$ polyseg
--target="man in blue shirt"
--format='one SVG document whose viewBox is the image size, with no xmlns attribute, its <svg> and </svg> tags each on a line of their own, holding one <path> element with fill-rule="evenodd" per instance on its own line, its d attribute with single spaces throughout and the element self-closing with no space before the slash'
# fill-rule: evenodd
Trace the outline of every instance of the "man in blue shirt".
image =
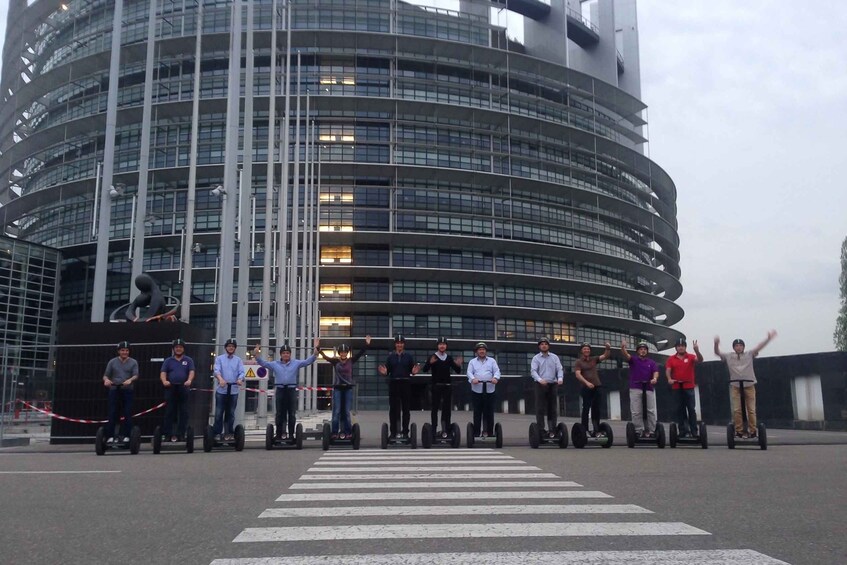
<svg viewBox="0 0 847 565">
<path fill-rule="evenodd" d="M 391 437 L 396 439 L 398 431 L 397 424 L 402 412 L 402 437 L 408 439 L 409 434 L 410 418 L 411 388 L 410 377 L 418 373 L 420 368 L 410 353 L 405 352 L 405 338 L 398 334 L 395 338 L 395 351 L 390 353 L 385 364 L 378 365 L 378 370 L 381 375 L 389 377 L 389 424 Z"/>
<path fill-rule="evenodd" d="M 500 369 L 494 358 L 487 356 L 487 345 L 483 342 L 479 342 L 475 348 L 476 357 L 469 362 L 467 373 L 468 379 L 472 386 L 474 414 L 473 416 L 475 433 L 481 433 L 482 437 L 494 435 L 494 395 L 495 387 L 501 376 Z M 480 428 L 482 423 L 485 428 Z"/>
<path fill-rule="evenodd" d="M 218 385 L 215 391 L 215 418 L 213 428 L 213 435 L 217 436 L 224 432 L 224 415 L 226 418 L 226 437 L 221 439 L 225 441 L 234 437 L 234 417 L 240 388 L 243 384 L 246 372 L 241 358 L 235 355 L 237 343 L 234 339 L 228 339 L 225 344 L 226 355 L 218 356 L 215 361 L 214 370 L 214 376 Z"/>
<path fill-rule="evenodd" d="M 170 438 L 170 442 L 182 441 L 184 437 L 188 421 L 188 406 L 189 390 L 195 376 L 195 366 L 193 360 L 184 354 L 185 350 L 185 341 L 179 338 L 172 341 L 172 356 L 166 359 L 161 367 L 160 378 L 165 389 L 166 410 L 163 431 L 163 435 Z M 172 433 L 174 419 L 177 419 L 177 427 L 176 434 Z"/>
<path fill-rule="evenodd" d="M 314 338 L 314 353 L 305 360 L 291 359 L 291 347 L 286 343 L 280 347 L 280 361 L 266 361 L 262 359 L 259 345 L 254 346 L 253 356 L 259 365 L 272 371 L 274 376 L 275 390 L 275 402 L 276 414 L 275 419 L 276 429 L 275 434 L 277 440 L 284 440 L 294 436 L 296 424 L 296 412 L 298 400 L 298 374 L 300 369 L 309 365 L 316 361 L 319 349 L 320 339 Z M 287 419 L 288 435 L 283 434 L 283 424 Z"/>
</svg>

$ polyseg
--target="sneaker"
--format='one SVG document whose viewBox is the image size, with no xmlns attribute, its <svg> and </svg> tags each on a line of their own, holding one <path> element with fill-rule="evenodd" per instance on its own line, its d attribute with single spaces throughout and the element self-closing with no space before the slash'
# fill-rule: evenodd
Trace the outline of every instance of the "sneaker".
<svg viewBox="0 0 847 565">
<path fill-rule="evenodd" d="M 111 444 L 115 443 L 115 438 L 111 437 L 109 437 L 106 441 L 107 444 Z"/>
<path fill-rule="evenodd" d="M 448 436 L 447 432 L 442 432 L 441 434 L 441 438 L 444 439 L 446 439 Z"/>
<path fill-rule="evenodd" d="M 339 439 L 339 434 L 335 433 L 337 434 L 331 434 L 331 438 L 332 440 L 336 440 Z"/>
<path fill-rule="evenodd" d="M 606 437 L 606 433 L 601 431 L 597 432 L 596 431 L 595 437 L 600 438 L 604 438 Z"/>
<path fill-rule="evenodd" d="M 753 431 L 751 433 L 750 431 L 749 438 L 751 439 L 755 439 L 758 437 L 757 432 Z"/>
<path fill-rule="evenodd" d="M 657 435 L 653 432 L 648 432 L 646 436 L 646 437 L 650 439 L 654 439 L 656 436 Z"/>
<path fill-rule="evenodd" d="M 735 435 L 736 438 L 743 438 L 743 433 L 741 432 L 736 432 Z"/>
<path fill-rule="evenodd" d="M 592 431 L 590 431 L 586 433 L 589 438 L 593 438 L 597 437 L 597 433 Z"/>
<path fill-rule="evenodd" d="M 288 439 L 288 435 L 286 434 L 282 434 L 281 439 L 283 441 L 287 441 Z"/>
<path fill-rule="evenodd" d="M 174 435 L 172 435 L 169 442 L 174 443 L 178 441 L 178 437 Z"/>
<path fill-rule="evenodd" d="M 548 438 L 550 439 L 554 439 L 556 437 L 556 433 L 552 431 L 551 430 L 548 434 Z"/>
<path fill-rule="evenodd" d="M 123 443 L 128 443 L 130 442 L 130 438 L 128 436 L 124 436 L 122 440 Z"/>
</svg>

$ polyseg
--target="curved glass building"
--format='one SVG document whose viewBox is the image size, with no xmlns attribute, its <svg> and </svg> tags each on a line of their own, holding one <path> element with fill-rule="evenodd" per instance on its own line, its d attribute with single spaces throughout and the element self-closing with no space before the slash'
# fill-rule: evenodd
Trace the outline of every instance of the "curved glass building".
<svg viewBox="0 0 847 565">
<path fill-rule="evenodd" d="M 387 348 L 392 334 L 405 334 L 410 349 L 427 350 L 441 334 L 451 338 L 451 349 L 469 351 L 472 343 L 483 339 L 496 354 L 504 373 L 525 374 L 538 337 L 549 336 L 557 353 L 574 356 L 579 344 L 645 340 L 661 351 L 680 334 L 670 326 L 682 319 L 675 186 L 669 175 L 645 155 L 646 105 L 641 101 L 635 0 L 535 0 L 495 1 L 304 0 L 11 0 L 3 60 L 0 126 L 0 218 L 8 234 L 63 251 L 58 311 L 59 320 L 101 320 L 136 293 L 130 283 L 141 270 L 154 274 L 166 292 L 182 300 L 182 319 L 218 329 L 218 334 L 273 343 L 317 333 L 328 343 L 351 342 L 354 348 L 369 333 Z"/>
</svg>

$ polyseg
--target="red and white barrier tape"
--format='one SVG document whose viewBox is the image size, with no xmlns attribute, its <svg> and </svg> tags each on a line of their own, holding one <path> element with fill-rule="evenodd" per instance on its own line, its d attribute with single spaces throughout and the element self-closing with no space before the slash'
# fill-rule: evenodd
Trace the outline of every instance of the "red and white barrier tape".
<svg viewBox="0 0 847 565">
<path fill-rule="evenodd" d="M 80 419 L 59 415 L 49 411 L 36 407 L 25 401 L 19 400 L 20 403 L 36 411 L 56 419 L 77 423 L 90 424 L 103 424 L 108 423 L 108 420 L 96 420 Z M 163 402 L 155 406 L 146 410 L 133 415 L 133 417 L 138 417 L 152 412 L 165 406 L 167 402 Z M 123 421 L 124 417 L 121 417 L 121 421 Z"/>
<path fill-rule="evenodd" d="M 297 390 L 325 391 L 331 391 L 334 389 L 331 387 L 298 387 Z M 245 387 L 246 392 L 247 391 L 267 394 L 273 396 L 275 391 L 271 390 L 265 390 L 247 387 Z M 191 391 L 211 392 L 215 392 L 215 389 L 196 388 L 192 388 Z"/>
</svg>

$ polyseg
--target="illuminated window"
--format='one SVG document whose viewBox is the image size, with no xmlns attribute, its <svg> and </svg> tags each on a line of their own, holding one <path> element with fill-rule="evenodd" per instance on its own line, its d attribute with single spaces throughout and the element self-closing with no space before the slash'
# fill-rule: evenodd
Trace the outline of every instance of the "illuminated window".
<svg viewBox="0 0 847 565">
<path fill-rule="evenodd" d="M 320 317 L 320 332 L 322 336 L 329 337 L 349 337 L 351 328 L 351 317 Z"/>
<path fill-rule="evenodd" d="M 331 264 L 335 263 L 348 264 L 352 263 L 352 248 L 349 246 L 327 246 L 321 248 L 321 264 Z"/>
<path fill-rule="evenodd" d="M 320 297 L 324 300 L 349 300 L 352 294 L 352 285 L 348 284 L 320 284 Z"/>
</svg>

